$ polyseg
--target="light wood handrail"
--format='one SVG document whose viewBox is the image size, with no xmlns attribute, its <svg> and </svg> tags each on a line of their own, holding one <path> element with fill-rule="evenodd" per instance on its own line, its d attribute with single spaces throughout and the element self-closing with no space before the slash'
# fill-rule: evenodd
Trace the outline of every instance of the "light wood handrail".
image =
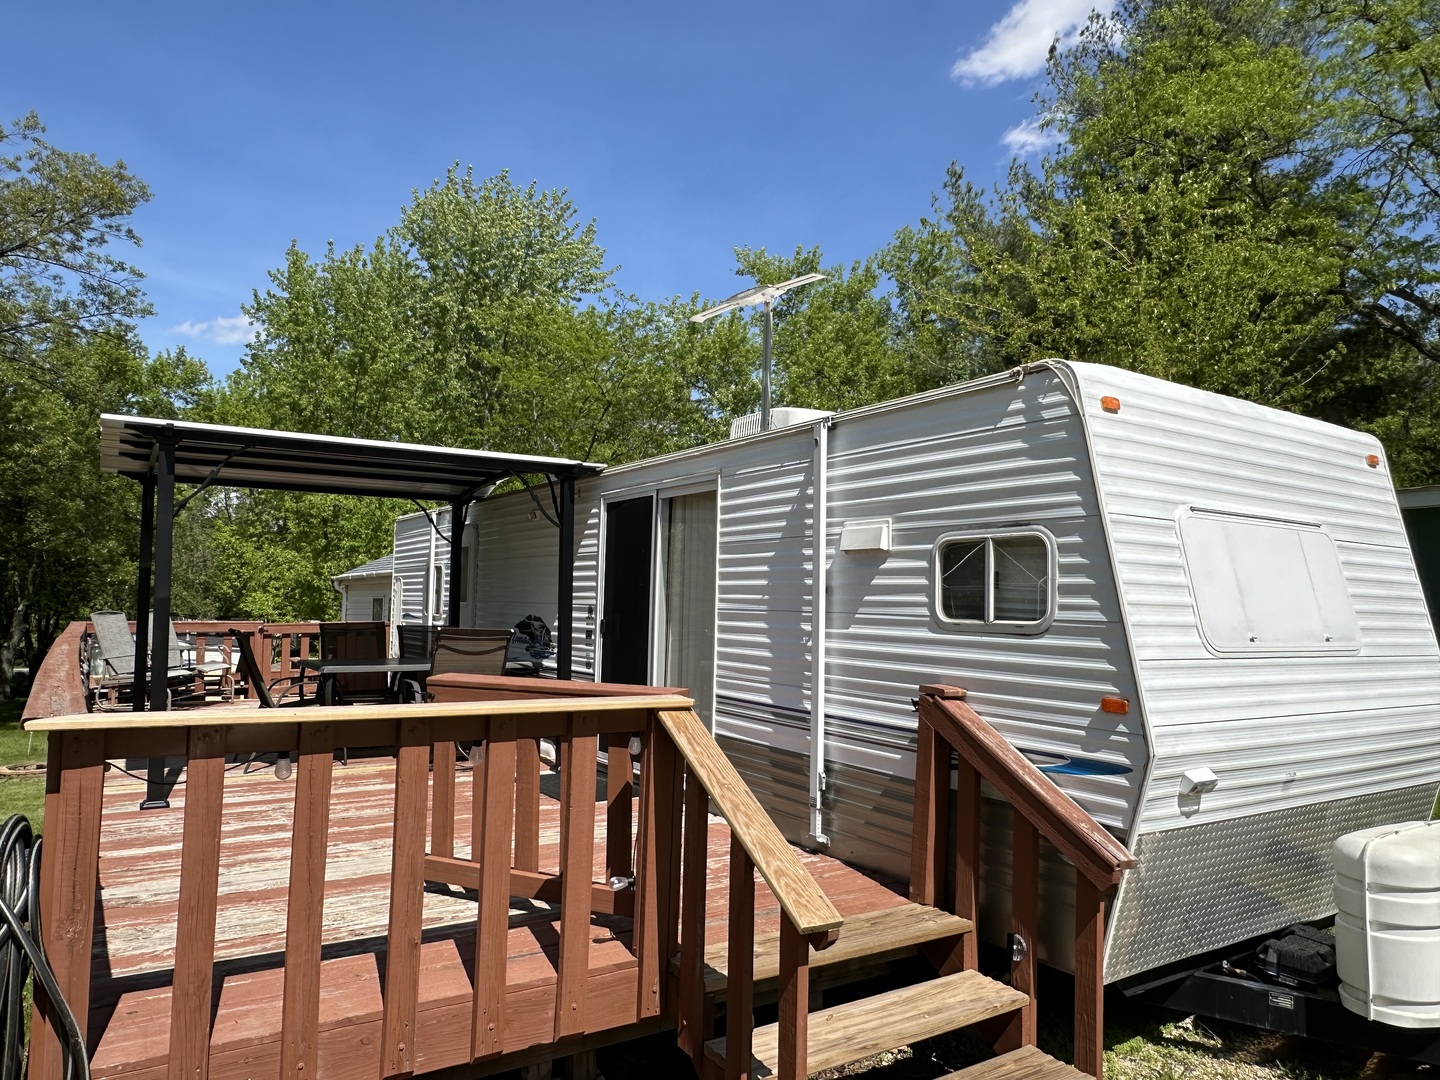
<svg viewBox="0 0 1440 1080">
<path fill-rule="evenodd" d="M 928 685 L 920 687 L 922 718 L 953 746 L 967 756 L 984 778 L 1001 791 L 1006 801 L 1034 825 L 1039 832 L 1097 887 L 1104 889 L 1119 883 L 1124 871 L 1137 864 L 1133 855 L 973 710 L 964 700 L 965 690 L 956 687 Z"/>
<path fill-rule="evenodd" d="M 26 721 L 26 731 L 63 731 L 106 730 L 121 726 L 128 729 L 288 725 L 298 722 L 339 724 L 397 719 L 397 707 L 406 719 L 425 720 L 498 716 L 553 715 L 567 711 L 600 712 L 657 709 L 690 709 L 694 700 L 683 695 L 649 695 L 637 694 L 606 697 L 565 697 L 395 705 L 310 706 L 299 715 L 293 710 L 266 710 L 239 708 L 208 708 L 201 710 L 138 713 L 118 724 L 115 717 L 84 713 Z"/>
<path fill-rule="evenodd" d="M 810 874 L 693 710 L 680 711 L 656 698 L 649 698 L 651 706 L 657 708 L 659 721 L 730 827 L 733 837 L 740 843 L 800 934 L 808 936 L 839 929 L 844 920 Z"/>
</svg>

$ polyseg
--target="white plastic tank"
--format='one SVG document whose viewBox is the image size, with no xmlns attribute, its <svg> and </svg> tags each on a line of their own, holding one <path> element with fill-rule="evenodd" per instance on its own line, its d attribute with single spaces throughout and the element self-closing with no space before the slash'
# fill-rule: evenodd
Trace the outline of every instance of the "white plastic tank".
<svg viewBox="0 0 1440 1080">
<path fill-rule="evenodd" d="M 1335 924 L 1337 964 L 1341 984 L 1339 993 L 1346 1007 L 1363 1016 L 1397 1026 L 1412 1028 L 1440 1027 L 1440 820 L 1380 826 L 1345 834 L 1331 845 L 1335 872 L 1335 900 L 1338 912 Z"/>
</svg>

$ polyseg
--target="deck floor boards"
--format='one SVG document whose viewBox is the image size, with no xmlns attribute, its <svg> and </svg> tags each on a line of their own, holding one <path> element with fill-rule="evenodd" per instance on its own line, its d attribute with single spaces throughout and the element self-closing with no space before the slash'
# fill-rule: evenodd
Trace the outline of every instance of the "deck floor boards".
<svg viewBox="0 0 1440 1080">
<path fill-rule="evenodd" d="M 118 771 L 107 774 L 99 867 L 90 1034 L 95 1077 L 163 1077 L 168 1039 L 185 786 L 174 787 L 169 810 L 138 811 L 143 785 Z M 211 1041 L 212 1076 L 277 1076 L 289 853 L 295 780 L 278 780 L 267 766 L 247 773 L 236 767 L 226 774 L 216 935 L 216 979 Z M 395 768 L 389 760 L 335 767 L 328 848 L 322 946 L 320 1075 L 377 1075 Z M 424 896 L 421 994 L 417 1050 L 420 1072 L 467 1060 L 476 909 L 472 894 L 432 887 Z M 507 1032 L 506 1053 L 549 1040 L 556 958 L 555 908 L 538 902 L 514 900 L 507 943 L 507 1017 L 528 1017 Z M 595 915 L 589 960 L 589 999 L 606 1001 L 586 1027 L 597 1031 L 627 1022 L 622 1004 L 634 998 L 629 919 Z M 892 888 L 826 856 L 802 852 L 800 857 L 844 916 L 904 903 Z M 708 839 L 706 945 L 725 941 L 730 830 L 712 818 Z M 559 857 L 559 777 L 547 771 L 541 777 L 540 868 L 555 873 Z M 470 850 L 470 768 L 460 764 L 456 784 L 456 855 L 467 858 Z M 767 886 L 756 883 L 756 935 L 778 932 L 779 906 Z M 595 879 L 604 880 L 606 839 L 602 777 L 592 864 Z"/>
</svg>

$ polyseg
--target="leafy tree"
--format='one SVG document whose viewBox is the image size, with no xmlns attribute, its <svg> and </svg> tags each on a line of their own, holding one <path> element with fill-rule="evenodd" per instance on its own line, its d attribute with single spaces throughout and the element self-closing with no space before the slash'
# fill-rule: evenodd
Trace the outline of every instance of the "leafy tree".
<svg viewBox="0 0 1440 1080">
<path fill-rule="evenodd" d="M 1251 0 L 1132 0 L 1111 20 L 1094 18 L 1073 48 L 1051 51 L 1048 93 L 1039 98 L 1040 121 L 1060 142 L 1037 170 L 1019 162 L 992 198 L 974 188 L 953 165 L 933 216 L 899 233 L 881 262 L 896 279 L 902 322 L 929 341 L 918 347 L 976 373 L 1054 355 L 1108 363 L 1386 433 L 1403 467 L 1397 479 L 1422 479 L 1430 469 L 1416 442 L 1435 429 L 1426 339 L 1436 249 L 1423 144 L 1425 65 L 1389 21 L 1405 4 L 1342 4 L 1334 16 Z M 1363 58 L 1385 26 L 1399 58 L 1387 75 Z M 1387 129 L 1378 116 L 1410 117 Z M 1384 7 L 1387 19 L 1366 21 Z"/>
<path fill-rule="evenodd" d="M 1339 143 L 1346 148 L 1338 163 L 1349 181 L 1362 187 L 1370 199 L 1370 212 L 1362 218 L 1346 250 L 1351 259 L 1343 284 L 1344 295 L 1358 315 L 1432 362 L 1440 360 L 1440 171 L 1440 11 L 1431 0 L 1344 0 L 1336 4 L 1316 4 L 1312 16 L 1321 27 L 1319 72 L 1327 95 L 1336 102 Z"/>
<path fill-rule="evenodd" d="M 140 244 L 127 219 L 136 207 L 149 199 L 149 189 L 120 162 L 107 166 L 91 155 L 59 150 L 42 139 L 45 129 L 33 111 L 7 128 L 0 124 L 0 365 L 0 375 L 8 387 L 21 378 L 47 386 L 66 386 L 68 376 L 62 356 L 72 338 L 97 333 L 122 333 L 127 321 L 151 313 L 139 286 L 140 271 L 109 251 L 112 244 Z"/>
</svg>

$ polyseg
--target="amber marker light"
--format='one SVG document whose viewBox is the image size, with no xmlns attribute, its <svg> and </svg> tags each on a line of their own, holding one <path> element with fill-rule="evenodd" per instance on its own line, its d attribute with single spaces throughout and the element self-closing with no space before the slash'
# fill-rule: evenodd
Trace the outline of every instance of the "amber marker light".
<svg viewBox="0 0 1440 1080">
<path fill-rule="evenodd" d="M 1366 456 L 1366 464 L 1372 468 L 1378 468 L 1380 461 L 1379 455 L 1370 454 Z"/>
<path fill-rule="evenodd" d="M 1129 702 L 1126 698 L 1115 696 L 1106 696 L 1101 699 L 1101 708 L 1102 712 L 1113 714 L 1128 714 L 1129 708 Z"/>
<path fill-rule="evenodd" d="M 1102 409 L 1111 413 L 1115 413 L 1119 411 L 1120 407 L 1120 401 L 1117 396 L 1101 396 L 1100 402 Z"/>
</svg>

